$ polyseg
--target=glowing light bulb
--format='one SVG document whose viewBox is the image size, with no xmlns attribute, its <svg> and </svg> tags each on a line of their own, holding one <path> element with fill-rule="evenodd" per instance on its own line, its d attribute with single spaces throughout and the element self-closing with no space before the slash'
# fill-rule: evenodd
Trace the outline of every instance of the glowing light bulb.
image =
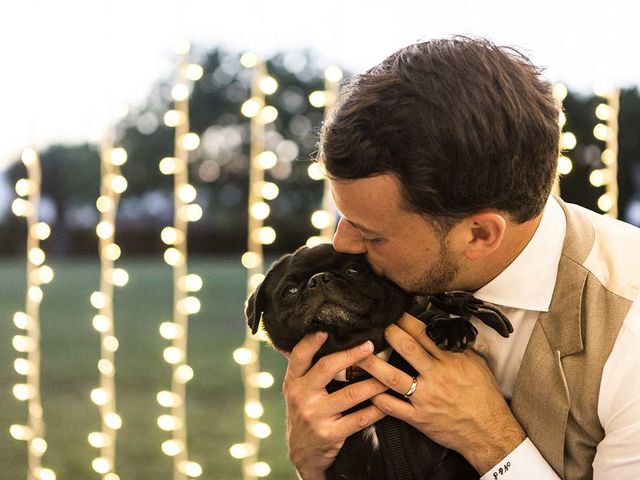
<svg viewBox="0 0 640 480">
<path fill-rule="evenodd" d="M 15 350 L 22 353 L 26 353 L 34 351 L 37 345 L 34 339 L 30 337 L 21 335 L 15 335 L 12 340 L 12 345 Z"/>
<path fill-rule="evenodd" d="M 252 68 L 256 66 L 258 62 L 258 58 L 257 55 L 251 52 L 247 52 L 242 55 L 240 59 L 240 63 L 246 68 Z"/>
<path fill-rule="evenodd" d="M 261 196 L 267 200 L 273 200 L 277 197 L 279 193 L 279 189 L 277 185 L 271 182 L 263 182 L 260 189 Z"/>
<path fill-rule="evenodd" d="M 264 151 L 257 155 L 256 160 L 255 158 L 257 164 L 260 169 L 266 170 L 272 168 L 276 165 L 277 161 L 277 157 L 275 153 L 271 151 Z"/>
<path fill-rule="evenodd" d="M 269 475 L 271 471 L 270 467 L 267 463 L 263 462 L 257 462 L 252 465 L 249 468 L 250 473 L 258 477 L 264 477 Z"/>
<path fill-rule="evenodd" d="M 182 422 L 180 418 L 172 415 L 162 415 L 158 417 L 157 422 L 159 428 L 165 431 L 173 431 L 182 428 Z"/>
<path fill-rule="evenodd" d="M 14 439 L 19 440 L 25 441 L 31 439 L 33 435 L 32 431 L 29 427 L 15 424 L 10 426 L 10 434 Z"/>
<path fill-rule="evenodd" d="M 198 298 L 191 296 L 189 296 L 183 299 L 182 299 L 178 306 L 178 308 L 181 312 L 186 314 L 191 315 L 195 314 L 199 312 L 201 308 L 201 304 Z"/>
<path fill-rule="evenodd" d="M 40 480 L 56 480 L 56 475 L 54 471 L 50 469 L 46 468 L 39 468 L 38 472 L 37 474 Z"/>
<path fill-rule="evenodd" d="M 119 347 L 119 343 L 116 337 L 112 336 L 106 336 L 103 340 L 103 345 L 106 350 L 110 352 L 115 352 L 117 351 Z"/>
<path fill-rule="evenodd" d="M 122 421 L 120 416 L 118 414 L 114 412 L 109 412 L 111 413 L 107 413 L 104 417 L 104 421 L 107 426 L 111 429 L 116 430 L 120 429 L 122 425 Z"/>
<path fill-rule="evenodd" d="M 262 283 L 265 277 L 264 274 L 260 273 L 256 273 L 252 275 L 251 275 L 248 282 L 251 289 L 254 290 Z"/>
<path fill-rule="evenodd" d="M 189 88 L 186 84 L 178 83 L 173 86 L 171 90 L 171 94 L 172 98 L 176 101 L 183 101 L 187 99 L 189 95 Z"/>
<path fill-rule="evenodd" d="M 256 449 L 252 444 L 248 443 L 238 443 L 240 444 L 235 444 L 230 447 L 229 452 L 232 457 L 237 459 L 241 459 L 246 458 L 254 454 Z"/>
<path fill-rule="evenodd" d="M 18 374 L 23 375 L 27 375 L 34 371 L 33 364 L 28 361 L 27 359 L 23 358 L 18 358 L 14 360 L 14 369 Z"/>
<path fill-rule="evenodd" d="M 24 401 L 28 400 L 33 397 L 35 392 L 33 386 L 28 384 L 16 384 L 13 388 L 13 394 L 16 399 L 20 401 Z"/>
<path fill-rule="evenodd" d="M 192 478 L 196 478 L 202 476 L 202 467 L 198 463 L 191 461 L 184 461 L 179 464 L 179 470 L 183 473 Z"/>
<path fill-rule="evenodd" d="M 267 75 L 262 77 L 259 82 L 259 87 L 262 92 L 267 95 L 274 94 L 278 87 L 278 82 L 272 77 Z"/>
<path fill-rule="evenodd" d="M 612 149 L 608 148 L 602 152 L 601 156 L 601 160 L 606 166 L 610 166 L 614 164 L 616 160 L 616 155 Z"/>
<path fill-rule="evenodd" d="M 600 103 L 596 108 L 595 113 L 597 118 L 603 121 L 608 121 L 611 115 L 611 109 L 608 104 Z"/>
<path fill-rule="evenodd" d="M 203 215 L 203 210 L 201 206 L 197 204 L 190 204 L 185 207 L 186 219 L 190 222 L 195 222 L 201 219 Z"/>
<path fill-rule="evenodd" d="M 99 314 L 94 316 L 92 323 L 95 330 L 102 333 L 106 333 L 112 329 L 112 322 L 110 318 L 104 315 Z"/>
<path fill-rule="evenodd" d="M 204 71 L 202 66 L 198 64 L 189 64 L 186 69 L 185 75 L 188 79 L 192 81 L 196 81 L 203 77 Z"/>
<path fill-rule="evenodd" d="M 29 195 L 32 191 L 32 183 L 30 180 L 26 179 L 20 179 L 16 182 L 15 189 L 15 190 L 18 195 L 22 197 Z"/>
<path fill-rule="evenodd" d="M 24 149 L 21 156 L 21 159 L 24 165 L 29 166 L 35 163 L 38 159 L 38 155 L 34 149 L 29 147 L 25 149 Z"/>
<path fill-rule="evenodd" d="M 98 369 L 100 373 L 106 376 L 113 376 L 115 372 L 115 367 L 113 363 L 109 360 L 107 359 L 101 359 L 98 363 Z"/>
<path fill-rule="evenodd" d="M 90 298 L 90 302 L 93 307 L 99 310 L 105 308 L 108 302 L 107 296 L 102 292 L 100 292 L 96 291 L 91 294 Z"/>
<path fill-rule="evenodd" d="M 307 239 L 306 243 L 305 243 L 307 247 L 311 248 L 320 244 L 324 243 L 322 238 L 319 236 L 312 236 Z"/>
<path fill-rule="evenodd" d="M 43 292 L 41 288 L 37 286 L 31 286 L 28 290 L 27 295 L 29 299 L 30 300 L 34 303 L 38 304 L 42 302 L 43 296 Z"/>
<path fill-rule="evenodd" d="M 110 463 L 107 458 L 102 457 L 101 457 L 94 459 L 92 462 L 92 468 L 98 473 L 102 474 L 106 474 L 111 468 Z"/>
<path fill-rule="evenodd" d="M 114 175 L 111 179 L 110 185 L 112 190 L 116 193 L 119 194 L 123 193 L 128 187 L 128 183 L 124 176 L 118 175 Z"/>
<path fill-rule="evenodd" d="M 599 170 L 594 170 L 590 173 L 589 178 L 590 183 L 595 187 L 600 187 L 604 185 L 605 183 L 605 176 L 603 170 L 597 169 Z"/>
<path fill-rule="evenodd" d="M 119 147 L 111 150 L 110 157 L 110 161 L 113 165 L 118 166 L 122 166 L 127 160 L 127 153 L 125 149 Z"/>
<path fill-rule="evenodd" d="M 271 227 L 263 227 L 259 229 L 254 232 L 258 241 L 259 242 L 265 245 L 273 244 L 276 239 L 276 234 L 275 230 Z"/>
<path fill-rule="evenodd" d="M 90 397 L 92 401 L 97 405 L 102 406 L 106 404 L 109 400 L 110 396 L 106 390 L 102 388 L 96 388 L 91 391 Z"/>
<path fill-rule="evenodd" d="M 16 198 L 12 203 L 12 211 L 15 215 L 19 217 L 21 216 L 25 216 L 29 215 L 32 210 L 32 204 L 26 200 L 21 198 Z"/>
<path fill-rule="evenodd" d="M 162 443 L 162 450 L 166 455 L 170 456 L 174 456 L 180 453 L 184 450 L 184 445 L 181 441 L 171 439 L 166 441 Z"/>
<path fill-rule="evenodd" d="M 112 282 L 115 286 L 122 287 L 127 284 L 129 280 L 129 276 L 127 271 L 121 268 L 113 269 L 111 277 Z"/>
<path fill-rule="evenodd" d="M 33 225 L 31 234 L 37 238 L 37 239 L 41 240 L 45 240 L 49 237 L 51 233 L 51 229 L 47 223 L 43 222 L 38 222 L 37 224 Z"/>
<path fill-rule="evenodd" d="M 561 137 L 561 141 L 562 149 L 570 150 L 574 148 L 576 146 L 577 142 L 576 138 L 574 134 L 570 132 L 564 132 Z"/>
<path fill-rule="evenodd" d="M 93 432 L 88 435 L 88 441 L 91 446 L 95 448 L 101 448 L 108 445 L 107 436 L 102 433 L 98 432 Z"/>
<path fill-rule="evenodd" d="M 184 329 L 181 325 L 174 322 L 163 322 L 160 326 L 159 330 L 162 337 L 169 340 L 173 340 L 179 338 L 181 338 L 184 334 Z"/>
<path fill-rule="evenodd" d="M 171 346 L 166 348 L 165 348 L 163 352 L 163 356 L 166 362 L 170 364 L 176 364 L 181 362 L 184 358 L 183 351 L 177 347 Z"/>
<path fill-rule="evenodd" d="M 169 408 L 171 407 L 180 406 L 182 403 L 182 399 L 178 394 L 168 391 L 162 391 L 157 393 L 157 401 L 161 406 Z"/>
<path fill-rule="evenodd" d="M 611 209 L 613 205 L 613 201 L 609 195 L 605 193 L 601 196 L 599 198 L 597 202 L 598 207 L 601 211 L 606 212 L 607 212 Z"/>
<path fill-rule="evenodd" d="M 178 243 L 182 243 L 184 240 L 184 233 L 181 231 L 173 227 L 165 227 L 161 232 L 161 239 L 165 244 L 169 245 L 173 245 Z"/>
<path fill-rule="evenodd" d="M 604 124 L 599 123 L 594 127 L 593 132 L 594 137 L 602 141 L 606 141 L 609 136 L 610 132 L 610 130 L 608 126 Z"/>
<path fill-rule="evenodd" d="M 256 354 L 252 350 L 242 347 L 235 350 L 233 354 L 234 361 L 240 365 L 247 365 L 256 362 Z"/>
<path fill-rule="evenodd" d="M 246 414 L 249 418 L 256 419 L 260 418 L 264 414 L 264 409 L 261 403 L 257 401 L 251 401 L 246 404 L 244 409 Z"/>
<path fill-rule="evenodd" d="M 159 166 L 161 173 L 168 175 L 174 174 L 179 171 L 181 171 L 184 167 L 184 163 L 180 159 L 173 157 L 165 157 L 160 161 Z"/>
<path fill-rule="evenodd" d="M 179 141 L 181 145 L 185 150 L 192 151 L 197 149 L 200 144 L 200 138 L 198 134 L 190 132 L 181 136 Z"/>
<path fill-rule="evenodd" d="M 343 73 L 342 71 L 339 67 L 335 66 L 330 66 L 326 68 L 324 73 L 325 79 L 331 82 L 339 82 L 343 77 Z"/>
<path fill-rule="evenodd" d="M 564 156 L 560 156 L 558 160 L 558 172 L 563 175 L 565 175 L 569 174 L 572 170 L 573 166 L 572 161 L 569 157 Z"/>
<path fill-rule="evenodd" d="M 117 260 L 119 258 L 121 254 L 121 250 L 119 246 L 118 245 L 114 243 L 110 243 L 104 247 L 104 254 L 107 259 L 113 261 Z"/>
<path fill-rule="evenodd" d="M 164 258 L 165 262 L 171 266 L 176 266 L 184 264 L 184 257 L 180 251 L 172 247 L 166 250 L 164 254 Z"/>
<path fill-rule="evenodd" d="M 97 224 L 96 230 L 97 236 L 101 239 L 106 240 L 112 237 L 114 234 L 115 229 L 113 224 L 108 221 L 102 221 Z"/>
<path fill-rule="evenodd" d="M 175 379 L 180 383 L 186 383 L 190 381 L 194 376 L 194 372 L 192 368 L 188 365 L 184 364 L 177 367 L 175 374 Z"/>
<path fill-rule="evenodd" d="M 318 210 L 313 213 L 311 217 L 311 221 L 313 226 L 317 229 L 321 230 L 329 226 L 331 222 L 331 217 L 329 213 L 323 210 Z"/>
<path fill-rule="evenodd" d="M 43 456 L 47 449 L 47 442 L 42 438 L 34 438 L 31 442 L 31 447 L 33 454 L 40 457 Z"/>
<path fill-rule="evenodd" d="M 552 92 L 553 96 L 557 99 L 561 101 L 565 99 L 568 93 L 568 91 L 565 85 L 561 83 L 557 83 L 553 85 Z"/>
<path fill-rule="evenodd" d="M 270 213 L 270 209 L 269 205 L 264 202 L 257 202 L 252 205 L 250 210 L 251 216 L 259 220 L 263 220 L 267 218 Z"/>
<path fill-rule="evenodd" d="M 196 292 L 201 290 L 203 285 L 203 280 L 199 275 L 195 274 L 189 274 L 184 277 L 180 278 L 178 286 L 182 291 Z"/>
<path fill-rule="evenodd" d="M 241 113 L 245 116 L 249 118 L 253 118 L 261 111 L 262 103 L 258 100 L 254 98 L 250 98 L 243 103 L 241 107 Z"/>
<path fill-rule="evenodd" d="M 30 318 L 26 313 L 22 312 L 16 312 L 13 317 L 13 321 L 15 326 L 20 329 L 26 329 L 30 327 L 28 326 L 32 323 Z"/>
<path fill-rule="evenodd" d="M 256 268 L 261 265 L 262 261 L 262 256 L 255 252 L 245 252 L 241 258 L 241 263 L 245 268 L 250 269 Z"/>
<path fill-rule="evenodd" d="M 309 96 L 309 101 L 311 105 L 317 108 L 320 108 L 325 106 L 327 102 L 327 96 L 325 91 L 313 91 Z"/>
<path fill-rule="evenodd" d="M 265 123 L 271 123 L 275 121 L 277 119 L 278 115 L 278 110 L 274 107 L 269 105 L 262 108 L 260 112 L 260 116 L 261 120 Z"/>
<path fill-rule="evenodd" d="M 272 374 L 268 372 L 259 372 L 255 377 L 254 382 L 255 380 L 255 385 L 262 389 L 270 388 L 274 384 L 275 380 Z"/>
<path fill-rule="evenodd" d="M 28 253 L 28 258 L 31 263 L 35 265 L 40 265 L 45 262 L 46 257 L 44 252 L 42 249 L 35 247 L 36 248 L 31 248 Z"/>
<path fill-rule="evenodd" d="M 183 112 L 175 110 L 168 110 L 165 114 L 163 118 L 164 124 L 169 127 L 173 128 L 177 126 L 183 122 L 185 118 Z"/>
<path fill-rule="evenodd" d="M 190 184 L 184 184 L 179 187 L 177 194 L 179 198 L 182 202 L 189 203 L 194 201 L 197 195 L 197 192 L 194 186 Z"/>
<path fill-rule="evenodd" d="M 317 163 L 313 163 L 308 167 L 307 171 L 310 178 L 314 180 L 322 180 L 325 176 L 321 166 Z"/>
</svg>

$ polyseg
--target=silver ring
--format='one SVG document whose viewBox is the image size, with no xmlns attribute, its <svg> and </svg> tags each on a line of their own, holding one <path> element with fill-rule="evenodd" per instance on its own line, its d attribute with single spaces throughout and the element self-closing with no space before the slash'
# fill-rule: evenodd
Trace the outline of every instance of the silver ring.
<svg viewBox="0 0 640 480">
<path fill-rule="evenodd" d="M 413 377 L 412 379 L 412 383 L 406 394 L 404 394 L 405 399 L 406 398 L 409 398 L 415 391 L 417 387 L 417 377 Z"/>
</svg>

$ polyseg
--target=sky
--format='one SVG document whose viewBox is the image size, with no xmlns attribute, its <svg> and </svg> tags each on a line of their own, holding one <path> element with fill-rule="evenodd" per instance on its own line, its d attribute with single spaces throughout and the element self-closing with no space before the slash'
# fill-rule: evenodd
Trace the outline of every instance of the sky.
<svg viewBox="0 0 640 480">
<path fill-rule="evenodd" d="M 98 138 L 115 119 L 114 112 L 119 103 L 141 104 L 155 81 L 172 76 L 177 59 L 173 49 L 178 40 L 187 39 L 202 50 L 219 46 L 236 53 L 250 50 L 267 57 L 277 51 L 312 48 L 322 65 L 337 64 L 357 73 L 373 65 L 397 49 L 416 41 L 462 34 L 487 37 L 497 43 L 521 48 L 537 64 L 545 67 L 548 80 L 564 82 L 570 89 L 588 93 L 596 82 L 624 86 L 640 85 L 640 30 L 638 23 L 640 2 L 629 0 L 544 0 L 530 1 L 476 0 L 421 1 L 401 0 L 330 0 L 309 2 L 304 0 L 207 0 L 100 0 L 20 0 L 0 6 L 0 50 L 3 61 L 0 91 L 4 92 L 0 117 L 0 169 L 16 158 L 25 146 L 45 147 L 54 142 L 81 142 Z"/>
</svg>

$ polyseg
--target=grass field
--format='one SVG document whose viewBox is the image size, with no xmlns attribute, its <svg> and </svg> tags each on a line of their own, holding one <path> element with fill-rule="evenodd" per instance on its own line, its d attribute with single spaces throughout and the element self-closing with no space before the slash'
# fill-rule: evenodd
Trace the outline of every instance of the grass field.
<svg viewBox="0 0 640 480">
<path fill-rule="evenodd" d="M 87 434 L 100 428 L 98 410 L 89 397 L 90 390 L 98 385 L 99 335 L 90 325 L 95 311 L 89 303 L 89 295 L 98 288 L 98 259 L 86 258 L 51 263 L 56 275 L 52 283 L 44 287 L 45 295 L 41 311 L 42 339 L 42 390 L 48 447 L 43 464 L 57 472 L 58 480 L 87 480 L 100 478 L 91 468 L 91 462 L 98 452 L 87 443 Z M 243 392 L 239 367 L 233 361 L 231 352 L 242 344 L 244 335 L 245 273 L 237 258 L 190 258 L 190 271 L 203 276 L 204 288 L 198 295 L 202 303 L 202 311 L 191 319 L 189 335 L 189 364 L 194 368 L 195 376 L 188 385 L 187 403 L 189 457 L 203 466 L 203 479 L 228 480 L 241 478 L 241 463 L 228 455 L 228 446 L 244 440 L 242 413 Z M 117 437 L 117 472 L 122 480 L 171 480 L 172 461 L 161 452 L 160 444 L 170 436 L 157 427 L 156 418 L 166 410 L 155 402 L 156 392 L 170 387 L 170 367 L 162 359 L 162 349 L 169 344 L 158 333 L 158 324 L 171 318 L 171 269 L 158 258 L 122 260 L 119 265 L 129 271 L 130 283 L 115 295 L 116 334 L 121 344 L 116 357 L 117 406 L 124 423 Z M 15 441 L 9 434 L 10 424 L 26 422 L 26 405 L 12 397 L 12 386 L 24 379 L 13 370 L 13 361 L 18 354 L 12 348 L 11 339 L 18 331 L 12 322 L 13 312 L 24 309 L 25 266 L 22 259 L 0 259 L 0 480 L 22 479 L 26 477 L 26 443 Z M 261 459 L 272 466 L 272 479 L 291 479 L 295 477 L 287 462 L 284 438 L 284 409 L 280 389 L 285 359 L 267 349 L 263 349 L 262 366 L 274 374 L 275 386 L 264 392 L 265 421 L 271 425 L 273 433 L 261 446 Z"/>
</svg>

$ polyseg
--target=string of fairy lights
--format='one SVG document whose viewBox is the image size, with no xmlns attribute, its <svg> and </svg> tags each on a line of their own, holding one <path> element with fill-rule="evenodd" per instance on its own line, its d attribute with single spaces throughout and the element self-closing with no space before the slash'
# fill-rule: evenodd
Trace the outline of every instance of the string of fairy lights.
<svg viewBox="0 0 640 480">
<path fill-rule="evenodd" d="M 601 121 L 593 128 L 593 134 L 595 138 L 605 143 L 605 148 L 601 155 L 601 160 L 605 168 L 596 169 L 591 172 L 589 180 L 594 187 L 605 187 L 605 192 L 598 198 L 597 203 L 599 209 L 609 216 L 618 218 L 618 183 L 617 179 L 618 167 L 618 120 L 620 97 L 620 89 L 596 86 L 593 93 L 607 101 L 598 104 L 595 110 L 595 116 Z"/>
<path fill-rule="evenodd" d="M 40 247 L 40 242 L 47 239 L 51 232 L 49 225 L 39 220 L 39 210 L 41 194 L 41 168 L 38 154 L 33 148 L 27 148 L 22 152 L 21 159 L 27 170 L 27 178 L 20 179 L 16 184 L 16 192 L 20 196 L 13 201 L 12 210 L 15 215 L 26 218 L 28 227 L 26 251 L 27 255 L 27 278 L 25 311 L 16 312 L 13 318 L 15 326 L 24 333 L 13 336 L 13 347 L 20 355 L 14 362 L 14 368 L 18 374 L 25 377 L 25 381 L 14 385 L 13 394 L 19 401 L 28 402 L 28 415 L 26 425 L 15 424 L 10 426 L 10 433 L 15 440 L 27 441 L 28 459 L 27 480 L 55 480 L 56 476 L 53 470 L 42 467 L 42 458 L 47 449 L 40 384 L 41 367 L 40 330 L 40 306 L 44 296 L 42 285 L 50 283 L 54 276 L 53 270 L 44 263 L 46 259 L 45 253 Z"/>
<path fill-rule="evenodd" d="M 199 312 L 201 307 L 200 300 L 192 294 L 202 288 L 202 279 L 198 274 L 188 274 L 187 250 L 188 224 L 199 220 L 203 215 L 202 207 L 194 202 L 198 192 L 189 182 L 188 168 L 190 152 L 198 148 L 200 141 L 198 134 L 189 131 L 189 100 L 193 83 L 202 77 L 203 69 L 201 65 L 189 62 L 190 42 L 184 41 L 176 46 L 176 51 L 180 57 L 177 79 L 171 90 L 171 94 L 174 101 L 174 109 L 167 111 L 164 116 L 164 124 L 175 129 L 174 157 L 163 158 L 159 165 L 161 173 L 174 176 L 174 225 L 163 228 L 160 239 L 167 245 L 164 255 L 165 262 L 173 268 L 173 320 L 160 324 L 160 336 L 172 342 L 163 352 L 164 359 L 172 368 L 171 390 L 158 391 L 157 401 L 162 407 L 170 409 L 170 413 L 159 415 L 157 422 L 160 429 L 171 433 L 171 438 L 163 442 L 161 448 L 163 453 L 173 458 L 173 480 L 182 480 L 202 476 L 202 468 L 199 463 L 189 460 L 187 444 L 186 385 L 194 376 L 193 368 L 187 363 L 187 353 L 189 317 Z"/>
<path fill-rule="evenodd" d="M 307 246 L 311 246 L 321 243 L 331 243 L 337 220 L 337 212 L 331 197 L 329 183 L 319 163 L 315 162 L 309 166 L 308 173 L 309 177 L 315 180 L 324 180 L 324 189 L 321 209 L 314 212 L 311 217 L 311 222 L 314 227 L 320 231 L 320 235 L 316 236 L 311 236 L 307 241 Z M 326 119 L 331 112 L 337 100 L 339 94 L 340 84 L 343 77 L 342 70 L 336 66 L 329 66 L 324 72 L 325 89 L 322 91 L 315 91 L 310 94 L 309 99 L 312 106 L 319 108 L 324 108 L 324 118 Z"/>
<path fill-rule="evenodd" d="M 555 83 L 552 92 L 554 97 L 558 102 L 561 107 L 558 121 L 561 132 L 560 139 L 560 152 L 557 165 L 557 174 L 552 191 L 556 196 L 561 196 L 561 187 L 560 183 L 562 175 L 567 175 L 573 170 L 573 162 L 568 153 L 575 148 L 577 141 L 575 134 L 564 129 L 567 120 L 565 111 L 562 107 L 563 102 L 567 95 L 568 91 L 565 85 L 561 83 Z"/>
<path fill-rule="evenodd" d="M 121 147 L 113 148 L 113 135 L 111 131 L 104 135 L 100 150 L 101 175 L 100 194 L 95 205 L 100 214 L 100 220 L 95 230 L 99 240 L 100 276 L 100 289 L 91 294 L 90 301 L 97 312 L 92 321 L 93 328 L 100 334 L 100 359 L 97 364 L 100 376 L 99 386 L 91 390 L 90 398 L 98 406 L 101 419 L 101 428 L 99 432 L 91 432 L 88 436 L 88 441 L 91 446 L 99 450 L 100 454 L 92 460 L 92 469 L 101 475 L 102 480 L 119 480 L 115 466 L 116 452 L 116 441 L 117 431 L 122 427 L 122 420 L 116 409 L 115 364 L 115 355 L 120 343 L 115 334 L 114 303 L 114 287 L 124 287 L 129 281 L 128 272 L 122 268 L 115 268 L 115 261 L 120 258 L 121 250 L 115 241 L 116 231 L 116 217 L 120 196 L 126 191 L 128 184 L 120 168 L 127 160 L 127 151 Z"/>
<path fill-rule="evenodd" d="M 277 108 L 266 104 L 266 96 L 275 93 L 278 88 L 278 82 L 268 74 L 266 62 L 253 53 L 244 53 L 240 59 L 242 66 L 252 71 L 251 90 L 251 97 L 242 104 L 241 113 L 250 119 L 250 150 L 247 251 L 242 256 L 242 264 L 247 270 L 247 291 L 249 295 L 264 279 L 263 245 L 272 244 L 276 238 L 276 232 L 272 227 L 264 225 L 264 221 L 270 214 L 270 207 L 266 201 L 275 199 L 279 193 L 278 187 L 274 183 L 265 181 L 265 172 L 277 164 L 277 155 L 272 151 L 265 149 L 265 131 L 267 126 L 275 121 L 278 115 Z M 230 454 L 235 458 L 242 460 L 242 470 L 244 480 L 267 476 L 271 470 L 269 464 L 259 460 L 259 451 L 260 441 L 271 435 L 271 427 L 261 419 L 265 411 L 260 400 L 260 389 L 268 388 L 274 384 L 274 377 L 268 372 L 260 371 L 260 342 L 267 339 L 262 328 L 256 337 L 247 329 L 243 346 L 234 351 L 233 358 L 241 367 L 245 393 L 244 404 L 244 415 L 245 435 L 244 442 L 231 445 Z"/>
</svg>

